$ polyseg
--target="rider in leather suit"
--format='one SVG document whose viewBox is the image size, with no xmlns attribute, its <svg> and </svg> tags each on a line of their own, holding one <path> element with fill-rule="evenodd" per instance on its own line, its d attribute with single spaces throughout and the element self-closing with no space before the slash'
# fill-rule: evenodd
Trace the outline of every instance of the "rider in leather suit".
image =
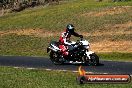
<svg viewBox="0 0 132 88">
<path fill-rule="evenodd" d="M 73 35 L 77 37 L 83 38 L 83 36 L 78 34 L 79 33 L 74 32 L 74 26 L 72 24 L 68 24 L 66 27 L 65 31 L 61 33 L 61 35 L 59 39 L 59 43 L 60 43 L 59 47 L 61 50 L 64 56 L 68 56 L 69 55 L 68 48 L 69 47 L 66 47 L 71 45 L 70 40 L 71 35 Z"/>
</svg>

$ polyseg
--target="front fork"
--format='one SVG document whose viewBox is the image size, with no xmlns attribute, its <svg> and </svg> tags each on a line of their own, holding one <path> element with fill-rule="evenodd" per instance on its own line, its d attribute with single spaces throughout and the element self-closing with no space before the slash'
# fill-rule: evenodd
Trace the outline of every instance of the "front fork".
<svg viewBox="0 0 132 88">
<path fill-rule="evenodd" d="M 86 51 L 86 57 L 87 55 L 88 59 L 91 59 L 90 55 L 94 53 L 93 51 Z"/>
</svg>

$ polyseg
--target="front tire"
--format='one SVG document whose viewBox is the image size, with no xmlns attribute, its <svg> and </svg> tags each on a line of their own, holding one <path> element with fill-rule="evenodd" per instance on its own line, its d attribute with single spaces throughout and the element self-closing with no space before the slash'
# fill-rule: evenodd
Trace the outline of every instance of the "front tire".
<svg viewBox="0 0 132 88">
<path fill-rule="evenodd" d="M 96 66 L 99 64 L 99 57 L 94 53 L 93 53 L 89 55 L 90 57 L 90 59 L 87 55 L 86 57 L 85 64 L 89 65 Z"/>
<path fill-rule="evenodd" d="M 94 53 L 92 54 L 90 54 L 90 61 L 92 65 L 97 66 L 99 63 L 99 57 Z"/>
<path fill-rule="evenodd" d="M 64 62 L 56 52 L 51 51 L 50 54 L 50 59 L 52 62 L 53 63 L 56 65 L 60 65 L 64 63 Z"/>
</svg>

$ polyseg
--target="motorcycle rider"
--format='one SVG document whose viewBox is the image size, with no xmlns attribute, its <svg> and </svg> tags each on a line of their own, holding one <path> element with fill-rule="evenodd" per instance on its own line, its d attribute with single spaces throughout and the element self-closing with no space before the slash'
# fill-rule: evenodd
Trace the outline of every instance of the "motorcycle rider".
<svg viewBox="0 0 132 88">
<path fill-rule="evenodd" d="M 77 37 L 83 38 L 83 36 L 78 34 L 79 33 L 74 32 L 74 28 L 75 29 L 73 25 L 72 24 L 68 24 L 66 27 L 65 31 L 62 33 L 61 34 L 60 38 L 59 39 L 59 43 L 60 43 L 59 47 L 61 50 L 63 54 L 63 56 L 68 56 L 69 55 L 68 48 L 67 46 L 71 46 L 71 42 L 70 39 L 71 35 L 73 35 Z"/>
</svg>

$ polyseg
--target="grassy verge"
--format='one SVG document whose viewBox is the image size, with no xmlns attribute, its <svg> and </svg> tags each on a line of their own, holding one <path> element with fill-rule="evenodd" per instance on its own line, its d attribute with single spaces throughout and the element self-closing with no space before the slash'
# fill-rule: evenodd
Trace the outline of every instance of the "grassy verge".
<svg viewBox="0 0 132 88">
<path fill-rule="evenodd" d="M 56 88 L 60 87 L 58 88 L 130 88 L 132 87 L 132 83 L 126 84 L 92 84 L 78 85 L 76 82 L 77 73 L 65 72 L 52 71 L 38 70 L 28 70 L 23 68 L 17 69 L 9 67 L 0 67 L 0 87 L 3 88 L 54 88 L 52 87 Z"/>
<path fill-rule="evenodd" d="M 47 52 L 46 52 L 48 44 L 49 44 L 50 40 L 57 40 L 58 38 L 58 36 L 54 37 L 55 38 L 51 37 L 45 37 L 45 38 L 30 36 L 23 35 L 9 34 L 11 35 L 7 35 L 0 37 L 0 55 L 9 55 L 24 56 L 48 56 Z M 108 60 L 123 61 L 132 61 L 132 53 L 119 53 L 117 52 L 109 53 L 105 52 L 107 53 L 98 53 L 98 54 L 100 57 L 100 59 Z M 91 42 L 92 40 L 94 38 L 91 38 Z"/>
<path fill-rule="evenodd" d="M 132 2 L 120 2 L 116 3 L 112 2 L 96 2 L 92 0 L 76 0 L 78 1 L 68 2 L 64 4 L 49 6 L 44 8 L 30 9 L 24 10 L 23 12 L 17 13 L 12 13 L 8 15 L 0 17 L 1 22 L 0 23 L 0 30 L 18 29 L 27 28 L 44 28 L 44 29 L 52 31 L 53 30 L 62 30 L 65 26 L 67 23 L 71 23 L 75 24 L 78 29 L 83 30 L 93 30 L 98 27 L 102 27 L 103 25 L 107 23 L 111 24 L 118 23 L 122 23 L 132 19 L 131 17 L 130 19 L 131 14 L 131 10 L 127 11 L 129 12 L 125 12 L 126 14 L 119 15 L 119 18 L 116 14 L 113 16 L 97 17 L 91 17 L 91 16 L 86 18 L 80 16 L 81 14 L 90 12 L 91 11 L 99 11 L 103 9 L 118 6 L 131 6 L 132 4 Z"/>
<path fill-rule="evenodd" d="M 12 35 L 8 35 L 1 37 L 0 38 L 0 45 L 1 43 L 0 47 L 0 51 L 1 55 L 9 55 L 24 56 L 38 56 L 36 55 L 40 56 L 44 56 L 46 53 L 46 49 L 51 38 L 48 37 L 44 38 L 40 38 L 32 36 L 21 35 L 21 36 L 14 34 L 10 34 Z"/>
<path fill-rule="evenodd" d="M 98 53 L 98 54 L 100 58 L 100 59 L 104 60 L 108 60 L 119 61 L 132 61 L 132 53 L 123 53 L 113 52 L 111 53 Z"/>
</svg>

